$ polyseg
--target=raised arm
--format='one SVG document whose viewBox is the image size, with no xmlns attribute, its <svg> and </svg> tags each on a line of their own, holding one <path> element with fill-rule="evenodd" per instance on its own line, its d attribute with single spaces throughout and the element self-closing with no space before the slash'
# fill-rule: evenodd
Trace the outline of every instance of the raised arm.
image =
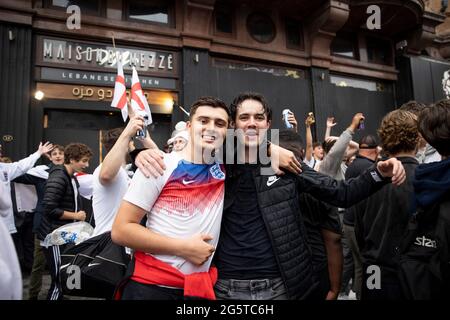
<svg viewBox="0 0 450 320">
<path fill-rule="evenodd" d="M 354 133 L 357 129 L 359 125 L 360 121 L 364 119 L 363 113 L 358 113 L 353 117 L 352 122 L 348 128 L 343 132 L 330 150 L 325 156 L 323 160 L 320 165 L 319 171 L 322 173 L 333 176 L 337 173 L 340 167 L 345 155 L 347 147 L 352 139 Z"/>
<path fill-rule="evenodd" d="M 114 145 L 103 160 L 99 176 L 99 180 L 102 185 L 107 185 L 113 181 L 117 175 L 121 167 L 125 161 L 126 155 L 128 152 L 128 145 L 131 140 L 135 135 L 138 130 L 142 130 L 144 122 L 142 117 L 138 115 L 133 115 L 129 122 L 119 137 Z"/>
<path fill-rule="evenodd" d="M 306 120 L 305 119 L 306 133 L 306 142 L 305 159 L 305 163 L 310 164 L 314 162 L 312 162 L 313 154 L 313 140 L 312 136 L 311 127 L 313 120 L 311 116 L 308 116 Z"/>
<path fill-rule="evenodd" d="M 294 113 L 289 113 L 287 118 L 288 122 L 292 125 L 295 132 L 298 132 L 298 124 Z"/>
<path fill-rule="evenodd" d="M 33 167 L 37 160 L 44 154 L 50 152 L 53 148 L 52 144 L 48 142 L 44 144 L 40 143 L 37 151 L 26 158 L 8 165 L 6 168 L 8 169 L 9 177 L 12 180 L 24 174 Z"/>
<path fill-rule="evenodd" d="M 331 133 L 332 126 L 333 128 L 337 123 L 334 122 L 334 117 L 328 117 L 327 120 L 326 125 L 326 129 L 324 139 L 325 140 L 330 137 Z"/>
</svg>

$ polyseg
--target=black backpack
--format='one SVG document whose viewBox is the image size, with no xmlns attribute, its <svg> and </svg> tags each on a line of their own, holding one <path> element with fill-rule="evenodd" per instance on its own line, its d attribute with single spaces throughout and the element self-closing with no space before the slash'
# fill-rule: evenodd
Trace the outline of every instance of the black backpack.
<svg viewBox="0 0 450 320">
<path fill-rule="evenodd" d="M 130 256 L 125 252 L 125 248 L 116 244 L 112 241 L 110 232 L 106 232 L 95 237 L 89 239 L 77 245 L 67 245 L 61 255 L 61 265 L 60 272 L 62 289 L 65 295 L 111 299 L 113 298 L 115 288 L 124 276 L 130 261 Z M 75 266 L 79 268 L 81 272 L 81 281 L 80 288 L 75 288 L 70 286 L 71 266 Z"/>
<path fill-rule="evenodd" d="M 446 196 L 443 202 L 435 204 L 426 210 L 420 208 L 411 218 L 409 222 L 407 232 L 401 247 L 401 251 L 399 262 L 398 274 L 405 298 L 411 300 L 450 299 L 450 252 L 449 248 L 450 234 L 450 202 Z"/>
</svg>

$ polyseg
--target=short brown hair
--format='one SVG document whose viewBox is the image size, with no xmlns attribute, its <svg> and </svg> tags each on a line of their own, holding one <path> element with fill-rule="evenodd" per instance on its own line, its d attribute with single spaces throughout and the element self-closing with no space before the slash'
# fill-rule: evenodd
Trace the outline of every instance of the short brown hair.
<svg viewBox="0 0 450 320">
<path fill-rule="evenodd" d="M 70 164 L 70 160 L 80 161 L 83 157 L 88 157 L 88 158 L 92 157 L 93 154 L 91 150 L 87 145 L 80 143 L 69 143 L 71 144 L 67 145 L 64 151 L 65 160 L 64 161 L 65 164 Z"/>
<path fill-rule="evenodd" d="M 109 130 L 106 131 L 102 136 L 101 141 L 106 150 L 106 152 L 109 152 L 117 141 L 119 137 L 122 133 L 124 129 L 120 127 L 121 128 L 116 128 Z"/>
<path fill-rule="evenodd" d="M 230 113 L 229 109 L 225 103 L 221 100 L 217 98 L 209 96 L 203 96 L 205 97 L 201 97 L 193 103 L 190 109 L 189 119 L 192 121 L 194 115 L 197 109 L 202 106 L 207 106 L 215 108 L 220 108 L 226 111 L 228 117 L 230 117 Z"/>
<path fill-rule="evenodd" d="M 445 99 L 427 107 L 419 114 L 419 130 L 424 139 L 443 156 L 450 156 L 450 100 Z"/>
<path fill-rule="evenodd" d="M 48 151 L 48 155 L 51 156 L 51 153 L 55 150 L 59 150 L 64 153 L 65 147 L 61 145 L 57 144 L 55 144 L 53 148 L 49 153 Z"/>
<path fill-rule="evenodd" d="M 408 111 L 416 115 L 417 116 L 419 116 L 419 114 L 426 106 L 425 104 L 412 100 L 411 100 L 401 106 L 399 109 L 404 111 Z"/>
<path fill-rule="evenodd" d="M 387 154 L 392 155 L 402 152 L 407 152 L 414 151 L 418 145 L 419 139 L 417 116 L 411 112 L 398 109 L 389 113 L 383 118 L 380 126 L 378 132 L 381 142 L 381 146 Z"/>
<path fill-rule="evenodd" d="M 0 157 L 0 163 L 12 163 L 12 162 L 11 158 L 7 157 Z"/>
</svg>

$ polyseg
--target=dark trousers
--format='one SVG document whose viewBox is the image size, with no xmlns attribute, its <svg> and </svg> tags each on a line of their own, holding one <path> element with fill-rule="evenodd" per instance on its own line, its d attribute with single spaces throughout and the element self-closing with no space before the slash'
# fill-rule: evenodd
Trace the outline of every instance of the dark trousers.
<svg viewBox="0 0 450 320">
<path fill-rule="evenodd" d="M 32 271 L 31 270 L 29 289 L 29 300 L 37 300 L 42 286 L 42 277 L 46 267 L 46 259 L 43 251 L 43 247 L 41 247 L 39 239 L 35 237 L 34 257 Z"/>
<path fill-rule="evenodd" d="M 144 284 L 131 280 L 130 279 L 124 287 L 121 298 L 123 300 L 185 300 L 184 294 L 182 289 L 176 289 L 161 287 L 156 285 L 152 285 Z"/>
<path fill-rule="evenodd" d="M 312 292 L 309 296 L 305 298 L 305 300 L 310 301 L 323 301 L 325 300 L 330 289 L 330 282 L 329 277 L 328 266 L 326 263 L 321 269 L 316 271 L 315 275 L 317 279 L 317 285 L 316 289 L 312 291 Z"/>
<path fill-rule="evenodd" d="M 344 261 L 343 262 L 343 270 L 341 282 L 341 288 L 340 292 L 348 295 L 351 289 L 356 290 L 353 287 L 355 282 L 354 279 L 354 264 L 352 250 L 351 252 L 350 240 L 344 232 L 343 229 L 341 240 Z M 341 223 L 343 220 L 343 212 L 340 212 L 339 215 L 341 219 Z M 352 287 L 350 287 L 350 280 L 352 280 Z"/>
<path fill-rule="evenodd" d="M 287 300 L 288 298 L 287 291 L 283 281 L 280 277 L 273 279 L 262 279 L 248 280 L 226 279 L 218 279 L 214 289 L 217 300 Z"/>
<path fill-rule="evenodd" d="M 18 227 L 16 227 L 17 233 L 12 234 L 13 241 L 15 246 L 21 268 L 23 273 L 28 274 L 31 272 L 33 264 L 34 246 L 34 235 L 32 230 L 33 226 L 33 213 L 26 213 L 24 217 L 23 223 Z"/>
<path fill-rule="evenodd" d="M 63 294 L 61 284 L 60 271 L 61 261 L 60 250 L 60 246 L 51 246 L 47 248 L 43 247 L 44 254 L 47 261 L 47 266 L 48 266 L 51 278 L 51 285 L 47 296 L 47 300 L 63 300 Z"/>
<path fill-rule="evenodd" d="M 361 298 L 361 290 L 363 273 L 362 266 L 362 259 L 357 242 L 355 234 L 354 226 L 344 224 L 343 226 L 344 234 L 350 246 L 350 250 L 352 254 L 353 260 L 354 272 L 355 270 L 354 276 L 353 291 L 355 291 L 357 299 L 360 300 Z"/>
</svg>

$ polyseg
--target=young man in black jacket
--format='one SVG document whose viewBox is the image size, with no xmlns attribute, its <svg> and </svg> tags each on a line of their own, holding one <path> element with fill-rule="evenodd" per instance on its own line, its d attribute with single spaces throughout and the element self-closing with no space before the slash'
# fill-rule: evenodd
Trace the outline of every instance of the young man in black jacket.
<svg viewBox="0 0 450 320">
<path fill-rule="evenodd" d="M 311 251 L 311 259 L 315 277 L 318 284 L 317 288 L 308 298 L 308 300 L 336 300 L 338 296 L 341 285 L 341 279 L 343 268 L 343 250 L 341 242 L 342 227 L 337 208 L 326 204 L 318 200 L 306 193 L 299 194 L 299 205 L 302 210 L 302 215 L 299 213 L 299 221 L 304 221 L 307 238 L 307 242 Z M 288 150 L 292 151 L 299 160 L 303 160 L 303 145 L 300 136 L 292 130 L 282 130 L 279 134 L 279 140 L 280 146 Z"/>
<path fill-rule="evenodd" d="M 364 212 L 365 208 L 365 201 L 363 201 L 345 210 L 343 217 L 343 232 L 348 242 L 351 252 L 353 258 L 354 274 L 353 290 L 356 294 L 357 301 L 361 299 L 362 274 L 362 260 L 361 256 L 355 235 L 355 215 L 359 212 Z M 353 162 L 348 167 L 345 173 L 345 180 L 357 177 L 370 167 L 377 161 L 379 154 L 378 144 L 375 136 L 369 134 L 361 138 L 359 145 L 359 149 L 358 154 Z"/>
<path fill-rule="evenodd" d="M 230 108 L 233 127 L 237 130 L 238 140 L 242 141 L 243 146 L 236 156 L 245 164 L 227 165 L 227 173 L 225 199 L 221 236 L 214 260 L 219 272 L 219 278 L 216 285 L 216 296 L 222 299 L 255 299 L 259 300 L 280 299 L 305 299 L 314 289 L 311 261 L 304 228 L 298 221 L 299 204 L 298 197 L 301 193 L 309 193 L 317 199 L 336 206 L 347 207 L 369 195 L 385 184 L 382 175 L 390 176 L 398 170 L 403 170 L 396 159 L 392 159 L 349 182 L 339 182 L 304 165 L 301 174 L 269 175 L 263 173 L 261 163 L 257 157 L 258 152 L 251 152 L 265 145 L 264 132 L 270 128 L 273 113 L 264 97 L 256 93 L 243 93 L 234 99 Z M 396 175 L 394 182 L 401 178 Z M 384 171 L 384 164 L 388 170 Z"/>
<path fill-rule="evenodd" d="M 29 170 L 26 174 L 19 177 L 13 181 L 16 182 L 35 186 L 37 197 L 37 203 L 33 218 L 33 226 L 34 246 L 33 263 L 30 276 L 29 293 L 29 300 L 37 300 L 42 286 L 42 276 L 45 270 L 46 260 L 39 240 L 37 236 L 43 215 L 43 208 L 42 203 L 44 196 L 45 187 L 48 177 L 48 172 L 53 165 L 64 165 L 64 147 L 60 145 L 54 145 L 54 147 L 47 155 L 52 164 L 37 166 Z"/>
<path fill-rule="evenodd" d="M 84 221 L 86 217 L 86 213 L 80 208 L 81 202 L 80 196 L 78 192 L 78 183 L 74 175 L 75 172 L 83 172 L 89 165 L 89 161 L 92 155 L 92 151 L 86 145 L 78 143 L 73 143 L 66 146 L 64 153 L 64 165 L 55 165 L 50 169 L 48 179 L 45 188 L 44 198 L 42 203 L 43 209 L 43 215 L 39 231 L 38 238 L 43 242 L 46 236 L 59 227 L 71 222 L 78 221 Z M 44 247 L 44 251 L 52 280 L 51 286 L 47 296 L 47 300 L 59 300 L 63 298 L 60 282 L 60 276 L 59 271 L 61 262 L 60 255 L 60 250 L 58 245 L 52 245 L 48 247 Z"/>
<path fill-rule="evenodd" d="M 427 143 L 437 150 L 442 157 L 441 161 L 419 165 L 416 169 L 413 185 L 414 189 L 414 202 L 416 209 L 410 224 L 415 227 L 408 230 L 405 253 L 401 256 L 400 269 L 402 288 L 406 298 L 419 300 L 438 299 L 445 301 L 450 301 L 450 100 L 444 100 L 425 108 L 419 115 L 419 131 Z"/>
<path fill-rule="evenodd" d="M 279 161 L 288 164 L 283 167 L 296 173 L 267 175 L 258 157 L 258 149 L 267 147 L 264 132 L 270 128 L 272 112 L 262 95 L 255 93 L 242 93 L 231 104 L 232 125 L 242 145 L 237 147 L 237 161 L 226 165 L 225 199 L 220 239 L 214 258 L 218 271 L 218 280 L 215 287 L 216 298 L 237 300 L 244 299 L 262 300 L 281 299 L 305 299 L 314 289 L 311 260 L 303 224 L 298 218 L 300 212 L 298 197 L 299 193 L 305 192 L 334 206 L 347 207 L 361 200 L 377 190 L 388 182 L 390 176 L 394 184 L 401 184 L 404 179 L 404 169 L 395 158 L 382 162 L 356 179 L 349 182 L 338 181 L 311 169 L 305 164 L 301 166 L 302 173 L 297 175 L 299 168 L 295 155 L 291 153 L 291 161 Z M 153 160 L 138 161 L 138 167 L 144 171 L 146 166 L 152 168 L 146 172 L 163 172 L 163 166 L 159 161 L 159 155 L 151 150 L 145 151 Z M 269 146 L 271 155 L 279 148 L 273 144 Z"/>
<path fill-rule="evenodd" d="M 385 186 L 366 201 L 364 210 L 357 213 L 355 229 L 363 264 L 363 275 L 361 299 L 366 300 L 380 299 L 385 300 L 395 300 L 403 297 L 397 274 L 397 267 L 399 255 L 399 248 L 411 214 L 411 210 L 414 172 L 418 164 L 415 156 L 419 141 L 419 134 L 417 124 L 417 117 L 411 112 L 400 110 L 396 110 L 389 113 L 384 117 L 378 130 L 383 150 L 388 156 L 395 157 L 402 162 L 406 172 L 406 182 L 402 185 L 395 188 L 389 185 Z M 380 268 L 379 279 L 374 278 L 375 272 Z M 374 266 L 379 267 L 374 270 Z"/>
</svg>

